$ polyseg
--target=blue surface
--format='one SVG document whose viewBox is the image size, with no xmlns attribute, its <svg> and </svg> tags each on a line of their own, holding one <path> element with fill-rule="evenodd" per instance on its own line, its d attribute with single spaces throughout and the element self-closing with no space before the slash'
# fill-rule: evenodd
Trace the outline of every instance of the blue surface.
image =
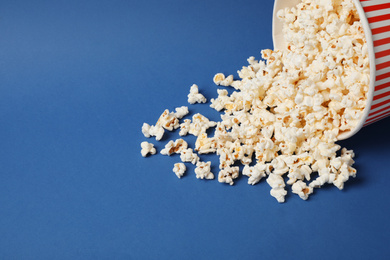
<svg viewBox="0 0 390 260">
<path fill-rule="evenodd" d="M 246 64 L 246 58 L 253 55 L 259 58 L 261 49 L 272 48 L 271 29 L 272 1 L 247 0 L 241 1 L 186 1 L 182 0 L 158 1 L 12 1 L 2 0 L 0 4 L 0 230 L 0 259 L 271 259 L 384 259 L 390 256 L 389 196 L 390 118 L 365 128 L 352 138 L 340 143 L 356 152 L 357 178 L 347 183 L 343 192 L 332 186 L 317 190 L 306 202 L 290 192 L 285 204 L 279 204 L 269 194 L 270 187 L 264 181 L 254 186 L 247 185 L 247 177 L 240 177 L 234 186 L 220 184 L 217 180 L 209 181 L 197 180 L 190 165 L 186 176 L 179 180 L 172 171 L 173 164 L 179 161 L 178 156 L 167 157 L 159 155 L 143 159 L 140 154 L 140 143 L 145 140 L 140 131 L 143 122 L 154 123 L 164 109 L 185 105 L 190 85 L 196 83 L 207 98 L 216 97 L 216 88 L 211 80 L 217 71 L 236 75 L 236 71 Z M 207 103 L 190 106 L 191 114 L 199 112 L 216 121 L 220 116 Z M 178 132 L 167 135 L 161 143 L 149 138 L 160 151 L 168 140 L 178 138 Z M 217 165 L 217 156 L 202 156 Z"/>
</svg>

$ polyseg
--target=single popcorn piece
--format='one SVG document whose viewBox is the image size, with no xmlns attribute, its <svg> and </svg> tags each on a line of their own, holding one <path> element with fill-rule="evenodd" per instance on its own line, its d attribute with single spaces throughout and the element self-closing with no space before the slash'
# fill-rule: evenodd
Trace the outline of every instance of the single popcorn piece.
<svg viewBox="0 0 390 260">
<path fill-rule="evenodd" d="M 249 177 L 248 180 L 248 184 L 253 185 L 257 184 L 262 178 L 267 176 L 265 172 L 266 168 L 266 165 L 264 164 L 256 164 L 255 166 L 251 167 L 245 164 L 242 174 Z"/>
<path fill-rule="evenodd" d="M 195 165 L 199 161 L 199 157 L 196 153 L 195 154 L 191 148 L 189 148 L 181 151 L 180 156 L 180 160 L 181 158 L 182 162 L 189 162 Z"/>
<path fill-rule="evenodd" d="M 163 155 L 167 155 L 169 156 L 174 153 L 179 154 L 186 149 L 187 149 L 188 145 L 188 143 L 182 139 L 178 139 L 175 141 L 170 141 L 166 144 L 164 149 L 159 152 Z"/>
<path fill-rule="evenodd" d="M 152 135 L 150 135 L 150 130 L 151 126 L 149 124 L 145 123 L 143 123 L 142 130 L 143 135 L 147 138 L 148 138 Z"/>
<path fill-rule="evenodd" d="M 296 194 L 298 194 L 301 199 L 306 200 L 308 199 L 309 195 L 313 193 L 313 188 L 306 185 L 307 184 L 300 180 L 296 182 L 292 185 L 292 192 Z"/>
<path fill-rule="evenodd" d="M 195 171 L 197 180 L 198 179 L 214 179 L 214 175 L 211 171 L 211 162 L 202 162 L 198 161 L 196 165 Z"/>
<path fill-rule="evenodd" d="M 169 110 L 167 108 L 162 114 L 158 120 L 156 124 L 156 126 L 160 126 L 169 131 L 173 131 L 171 130 L 176 129 L 179 127 L 179 121 L 175 113 L 169 112 Z"/>
<path fill-rule="evenodd" d="M 179 134 L 180 136 L 184 136 L 187 135 L 190 130 L 191 120 L 189 119 L 185 119 L 183 123 L 181 124 L 180 125 L 180 130 Z"/>
<path fill-rule="evenodd" d="M 151 126 L 149 132 L 150 136 L 155 136 L 156 140 L 159 141 L 161 140 L 163 136 L 165 131 L 164 132 L 164 128 L 160 126 Z"/>
<path fill-rule="evenodd" d="M 231 185 L 235 184 L 234 183 L 234 179 L 238 178 L 239 174 L 239 167 L 232 167 L 228 166 L 220 171 L 218 177 L 218 181 L 221 183 L 227 183 Z"/>
<path fill-rule="evenodd" d="M 148 138 L 154 136 L 155 136 L 157 141 L 161 140 L 164 134 L 164 130 L 163 127 L 159 126 L 150 125 L 146 123 L 144 123 L 142 127 L 142 132 L 144 136 Z"/>
<path fill-rule="evenodd" d="M 207 100 L 203 95 L 199 93 L 198 86 L 195 84 L 193 84 L 190 89 L 190 93 L 188 95 L 188 103 L 192 104 L 199 103 L 206 103 L 207 101 Z"/>
<path fill-rule="evenodd" d="M 267 179 L 267 183 L 271 186 L 271 190 L 270 192 L 271 196 L 275 197 L 279 203 L 281 203 L 285 202 L 285 196 L 287 195 L 287 191 L 284 189 L 285 185 L 283 178 L 279 175 L 271 173 Z"/>
<path fill-rule="evenodd" d="M 179 179 L 183 176 L 186 171 L 186 167 L 184 163 L 176 163 L 175 165 L 174 163 L 173 171 Z"/>
<path fill-rule="evenodd" d="M 216 85 L 226 86 L 230 86 L 233 82 L 233 75 L 229 75 L 229 76 L 225 78 L 225 75 L 222 73 L 218 73 L 214 76 L 213 80 Z"/>
<path fill-rule="evenodd" d="M 193 114 L 191 125 L 190 123 L 189 133 L 195 136 L 198 136 L 206 131 L 208 128 L 216 126 L 216 122 L 210 120 L 204 116 L 198 113 L 194 115 Z"/>
<path fill-rule="evenodd" d="M 174 114 L 175 117 L 179 119 L 181 119 L 189 113 L 188 107 L 186 106 L 182 106 L 175 109 L 176 112 Z"/>
<path fill-rule="evenodd" d="M 149 154 L 153 155 L 156 154 L 156 149 L 155 149 L 153 144 L 151 143 L 149 143 L 145 141 L 141 143 L 141 154 L 144 158 L 145 157 Z"/>
</svg>

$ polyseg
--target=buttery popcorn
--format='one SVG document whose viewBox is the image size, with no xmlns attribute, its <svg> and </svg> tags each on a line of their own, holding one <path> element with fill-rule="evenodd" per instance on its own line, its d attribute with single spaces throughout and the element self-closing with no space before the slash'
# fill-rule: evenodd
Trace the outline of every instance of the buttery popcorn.
<svg viewBox="0 0 390 260">
<path fill-rule="evenodd" d="M 164 129 L 171 130 L 180 127 L 180 136 L 191 134 L 197 137 L 194 150 L 200 154 L 215 153 L 219 156 L 219 167 L 218 182 L 234 185 L 234 179 L 239 178 L 239 167 L 233 165 L 238 161 L 244 165 L 242 174 L 248 177 L 248 184 L 255 185 L 265 178 L 271 189 L 270 193 L 280 203 L 284 202 L 287 193 L 285 179 L 292 187 L 292 191 L 305 201 L 314 190 L 326 184 L 332 184 L 342 190 L 346 181 L 351 177 L 356 177 L 356 169 L 352 168 L 354 153 L 336 144 L 338 135 L 353 129 L 362 117 L 366 102 L 370 78 L 370 71 L 367 45 L 360 19 L 352 0 L 303 0 L 296 7 L 279 10 L 276 16 L 284 22 L 283 34 L 287 45 L 286 50 L 264 50 L 260 52 L 264 61 L 249 57 L 248 64 L 238 71 L 239 80 L 234 80 L 232 74 L 227 77 L 222 73 L 217 73 L 212 80 L 219 86 L 231 86 L 235 90 L 230 95 L 226 89 L 217 89 L 218 98 L 212 98 L 210 107 L 222 112 L 221 122 L 212 122 L 199 113 L 179 124 L 178 120 L 188 112 L 182 108 L 174 113 L 165 110 L 155 127 L 144 124 L 142 131 L 146 137 L 157 136 L 161 139 Z M 196 174 L 197 178 L 211 178 L 210 165 L 199 161 L 199 157 L 192 149 L 186 147 L 179 151 L 182 162 L 190 162 L 197 165 Z M 191 88 L 188 100 L 190 104 L 206 102 L 206 98 L 199 92 L 195 83 Z M 170 155 L 176 142 L 170 141 L 161 153 Z M 206 130 L 211 127 L 215 127 L 214 135 L 210 137 Z M 319 176 L 312 180 L 313 173 Z"/>
</svg>

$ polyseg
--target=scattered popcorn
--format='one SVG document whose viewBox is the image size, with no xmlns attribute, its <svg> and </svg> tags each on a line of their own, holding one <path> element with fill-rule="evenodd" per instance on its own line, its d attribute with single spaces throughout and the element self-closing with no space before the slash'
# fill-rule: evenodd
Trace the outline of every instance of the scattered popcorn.
<svg viewBox="0 0 390 260">
<path fill-rule="evenodd" d="M 175 113 L 165 110 L 155 126 L 144 124 L 141 129 L 145 137 L 156 136 L 157 141 L 161 139 L 165 129 L 171 131 L 180 127 L 179 135 L 184 136 L 189 133 L 197 137 L 194 150 L 200 154 L 215 153 L 219 156 L 219 167 L 218 182 L 234 185 L 233 180 L 239 177 L 239 167 L 234 165 L 238 162 L 244 165 L 242 174 L 248 177 L 248 184 L 254 185 L 267 176 L 267 182 L 271 187 L 270 193 L 280 203 L 284 202 L 287 192 L 284 180 L 285 176 L 288 185 L 292 185 L 292 192 L 306 200 L 313 190 L 327 184 L 332 184 L 341 190 L 345 182 L 356 175 L 356 170 L 352 167 L 354 163 L 354 152 L 336 144 L 339 135 L 355 128 L 363 114 L 366 103 L 370 79 L 370 68 L 367 44 L 359 15 L 352 0 L 302 0 L 297 6 L 277 11 L 277 16 L 284 23 L 283 32 L 287 48 L 283 50 L 264 50 L 260 52 L 264 61 L 249 57 L 248 64 L 238 71 L 239 80 L 234 80 L 232 74 L 227 77 L 222 73 L 218 73 L 213 77 L 214 84 L 222 86 L 232 86 L 235 90 L 231 94 L 225 89 L 217 89 L 217 98 L 212 98 L 210 107 L 222 112 L 220 122 L 214 122 L 200 114 L 193 115 L 192 120 L 186 119 L 179 125 L 179 120 L 188 114 L 188 107 L 177 108 Z M 182 139 L 170 141 L 160 153 L 165 154 L 180 153 L 181 160 L 197 165 L 195 171 L 198 178 L 215 178 L 210 171 L 210 162 L 200 162 L 198 156 Z M 207 99 L 198 91 L 198 86 L 193 84 L 187 99 L 190 104 L 205 103 Z M 215 127 L 214 135 L 207 133 L 207 129 Z M 312 181 L 313 175 L 319 175 Z"/>
<path fill-rule="evenodd" d="M 186 167 L 184 163 L 178 163 L 174 164 L 174 166 L 173 171 L 179 179 L 183 176 L 186 170 Z"/>
<path fill-rule="evenodd" d="M 159 152 L 163 155 L 167 155 L 169 156 L 174 153 L 179 154 L 186 149 L 187 149 L 188 145 L 187 142 L 182 139 L 177 139 L 175 142 L 171 140 L 166 144 L 164 149 Z"/>
<path fill-rule="evenodd" d="M 303 181 L 300 180 L 296 182 L 292 185 L 292 192 L 296 194 L 298 194 L 301 199 L 306 200 L 308 199 L 309 195 L 313 193 L 313 189 L 312 187 L 308 187 Z"/>
<path fill-rule="evenodd" d="M 145 141 L 141 143 L 141 154 L 144 158 L 145 157 L 149 154 L 153 155 L 156 154 L 156 149 L 155 149 L 153 144 L 151 143 L 149 143 Z"/>
<path fill-rule="evenodd" d="M 184 149 L 180 154 L 180 158 L 182 161 L 183 162 L 189 162 L 195 165 L 199 160 L 199 158 L 197 154 L 193 152 L 194 151 L 190 148 L 186 149 Z"/>
<path fill-rule="evenodd" d="M 206 103 L 207 101 L 207 100 L 203 95 L 199 93 L 198 86 L 195 84 L 193 84 L 190 89 L 190 93 L 188 95 L 188 103 L 192 104 L 199 103 Z"/>
<path fill-rule="evenodd" d="M 239 167 L 232 167 L 228 166 L 220 171 L 218 177 L 218 181 L 222 183 L 227 183 L 231 185 L 233 185 L 234 184 L 233 179 L 234 179 L 238 178 L 239 174 Z"/>
<path fill-rule="evenodd" d="M 211 166 L 211 162 L 202 162 L 198 161 L 196 165 L 195 172 L 196 174 L 196 178 L 205 179 L 214 179 L 214 175 L 211 171 L 210 166 Z"/>
</svg>

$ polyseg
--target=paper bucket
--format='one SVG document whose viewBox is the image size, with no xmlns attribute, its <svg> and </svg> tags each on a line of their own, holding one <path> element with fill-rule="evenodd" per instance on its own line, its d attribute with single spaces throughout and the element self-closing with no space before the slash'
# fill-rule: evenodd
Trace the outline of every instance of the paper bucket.
<svg viewBox="0 0 390 260">
<path fill-rule="evenodd" d="M 367 97 L 367 103 L 362 118 L 357 126 L 349 132 L 342 133 L 338 137 L 339 140 L 346 139 L 352 136 L 356 133 L 363 127 L 378 121 L 390 115 L 390 0 L 354 0 L 358 12 L 364 29 L 368 47 L 370 63 L 370 82 L 369 91 Z M 273 18 L 273 41 L 275 49 L 285 49 L 285 43 L 282 31 L 283 25 L 276 16 L 278 10 L 288 7 L 295 7 L 301 0 L 275 0 Z"/>
</svg>

